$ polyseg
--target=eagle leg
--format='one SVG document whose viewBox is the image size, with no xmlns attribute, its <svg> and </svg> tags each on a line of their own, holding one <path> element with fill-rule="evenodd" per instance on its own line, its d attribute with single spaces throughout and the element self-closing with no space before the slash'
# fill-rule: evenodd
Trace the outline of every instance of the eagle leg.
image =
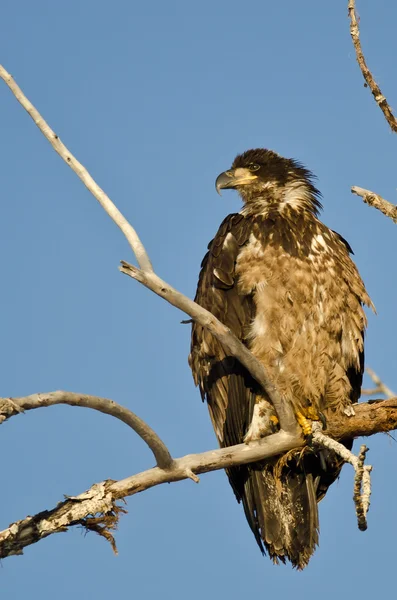
<svg viewBox="0 0 397 600">
<path fill-rule="evenodd" d="M 322 421 L 320 414 L 313 405 L 309 405 L 309 406 L 304 408 L 303 412 L 306 419 L 310 419 L 312 421 Z"/>
<path fill-rule="evenodd" d="M 297 421 L 301 428 L 304 436 L 305 438 L 309 438 L 312 434 L 312 423 L 310 419 L 306 418 L 302 412 L 298 411 L 296 411 L 296 415 Z"/>
<path fill-rule="evenodd" d="M 323 429 L 326 429 L 326 419 L 325 415 L 321 412 L 316 410 L 311 404 L 310 406 L 306 407 L 301 411 L 297 410 L 296 412 L 296 416 L 298 423 L 301 427 L 304 435 L 308 440 L 311 440 L 312 432 L 312 421 L 319 421 L 322 423 Z"/>
</svg>

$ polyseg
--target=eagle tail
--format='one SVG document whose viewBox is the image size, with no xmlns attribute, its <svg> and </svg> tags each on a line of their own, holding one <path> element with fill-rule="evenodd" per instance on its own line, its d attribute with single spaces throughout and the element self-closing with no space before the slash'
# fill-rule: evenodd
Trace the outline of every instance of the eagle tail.
<svg viewBox="0 0 397 600">
<path fill-rule="evenodd" d="M 263 553 L 265 548 L 275 563 L 288 559 L 295 568 L 302 569 L 306 566 L 319 541 L 319 529 L 318 510 L 316 493 L 318 482 L 318 478 L 298 465 L 297 461 L 291 460 L 280 468 L 278 463 L 248 468 L 248 476 L 244 486 L 243 503 L 246 516 L 260 548 Z"/>
</svg>

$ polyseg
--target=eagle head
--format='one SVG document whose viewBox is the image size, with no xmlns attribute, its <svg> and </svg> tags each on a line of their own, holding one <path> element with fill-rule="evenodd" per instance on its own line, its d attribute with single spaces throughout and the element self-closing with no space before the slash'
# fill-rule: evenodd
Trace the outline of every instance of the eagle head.
<svg viewBox="0 0 397 600">
<path fill-rule="evenodd" d="M 269 149 L 252 149 L 241 154 L 236 157 L 230 169 L 220 174 L 216 180 L 216 189 L 219 194 L 221 189 L 237 189 L 245 204 L 244 212 L 259 212 L 262 208 L 265 212 L 271 209 L 280 211 L 287 206 L 296 209 L 306 209 L 316 214 L 321 207 L 319 199 L 320 193 L 313 184 L 314 175 L 296 160 L 283 157 Z"/>
</svg>

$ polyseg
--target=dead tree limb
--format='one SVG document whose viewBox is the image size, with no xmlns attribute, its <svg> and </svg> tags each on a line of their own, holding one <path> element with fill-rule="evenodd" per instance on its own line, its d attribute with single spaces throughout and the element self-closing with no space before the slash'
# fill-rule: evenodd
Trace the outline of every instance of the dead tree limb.
<svg viewBox="0 0 397 600">
<path fill-rule="evenodd" d="M 387 122 L 394 133 L 397 133 L 397 120 L 392 111 L 388 103 L 386 98 L 382 93 L 371 72 L 367 65 L 362 49 L 355 0 L 348 0 L 348 13 L 350 20 L 350 32 L 355 50 L 356 58 L 366 83 L 369 87 L 376 102 L 382 111 Z M 392 219 L 394 223 L 397 223 L 397 207 L 373 192 L 354 185 L 351 189 L 352 193 L 361 196 L 365 203 L 379 210 L 385 215 Z"/>
<path fill-rule="evenodd" d="M 386 398 L 394 398 L 395 394 L 380 378 L 370 367 L 366 367 L 366 371 L 374 383 L 375 383 L 376 387 L 372 389 L 361 389 L 361 395 L 364 396 L 382 394 L 386 396 Z"/>
<path fill-rule="evenodd" d="M 351 186 L 351 192 L 361 197 L 366 204 L 379 210 L 386 216 L 393 220 L 394 223 L 397 223 L 397 206 L 384 199 L 380 196 L 369 190 L 367 190 L 358 186 Z"/>
<path fill-rule="evenodd" d="M 363 531 L 367 530 L 367 520 L 366 518 L 370 503 L 371 489 L 371 485 L 370 474 L 372 470 L 372 466 L 364 464 L 368 448 L 362 444 L 358 457 L 341 443 L 323 434 L 321 423 L 313 423 L 313 443 L 318 446 L 330 449 L 343 459 L 343 461 L 352 465 L 355 471 L 353 500 L 354 501 L 359 529 Z"/>
<path fill-rule="evenodd" d="M 95 181 L 82 164 L 77 160 L 52 129 L 33 105 L 24 94 L 14 80 L 11 74 L 7 72 L 4 67 L 0 64 L 0 77 L 10 89 L 18 101 L 26 111 L 49 142 L 57 153 L 76 174 L 123 233 L 127 240 L 135 255 L 140 268 L 150 271 L 153 270 L 152 264 L 142 243 L 135 230 L 110 199 L 101 187 Z"/>
<path fill-rule="evenodd" d="M 368 85 L 377 104 L 384 114 L 385 118 L 393 132 L 397 133 L 397 120 L 392 111 L 388 103 L 386 98 L 381 91 L 366 63 L 360 40 L 360 34 L 356 12 L 356 5 L 355 0 L 348 0 L 348 13 L 350 20 L 350 32 L 355 50 L 358 63 L 367 85 Z"/>
<path fill-rule="evenodd" d="M 292 449 L 303 447 L 304 441 L 300 436 L 281 431 L 259 441 L 182 457 L 174 460 L 171 469 L 153 468 L 119 481 L 108 480 L 94 485 L 84 493 L 74 497 L 68 497 L 54 508 L 23 519 L 12 524 L 6 529 L 0 532 L 0 558 L 22 553 L 24 548 L 52 534 L 66 531 L 70 527 L 78 525 L 98 533 L 110 541 L 115 549 L 112 531 L 116 528 L 119 514 L 123 512 L 116 502 L 157 485 L 179 481 L 191 477 L 191 472 L 196 475 L 241 464 L 246 464 L 287 452 Z M 383 431 L 390 431 L 397 428 L 397 397 L 383 401 L 372 400 L 355 406 L 355 417 L 339 416 L 328 423 L 327 435 L 337 439 L 366 436 Z"/>
<path fill-rule="evenodd" d="M 38 408 L 53 406 L 63 404 L 73 406 L 89 408 L 117 418 L 133 429 L 146 443 L 154 454 L 157 466 L 161 468 L 170 468 L 172 464 L 172 458 L 167 447 L 154 430 L 139 417 L 130 410 L 112 400 L 90 395 L 63 391 L 55 391 L 48 393 L 37 393 L 25 397 L 15 398 L 0 398 L 0 424 L 11 417 L 20 413 Z"/>
</svg>

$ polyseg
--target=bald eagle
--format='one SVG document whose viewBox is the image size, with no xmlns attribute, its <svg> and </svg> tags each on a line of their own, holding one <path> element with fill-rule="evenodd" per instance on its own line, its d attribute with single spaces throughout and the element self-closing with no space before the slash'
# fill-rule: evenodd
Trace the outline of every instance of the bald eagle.
<svg viewBox="0 0 397 600">
<path fill-rule="evenodd" d="M 216 181 L 216 189 L 236 189 L 243 200 L 242 211 L 225 217 L 202 262 L 195 301 L 210 311 L 236 335 L 264 365 L 284 401 L 292 404 L 297 419 L 307 435 L 307 424 L 320 419 L 324 422 L 334 413 L 354 414 L 352 406 L 359 399 L 363 373 L 365 316 L 362 305 L 373 306 L 351 256 L 352 249 L 345 240 L 319 220 L 320 194 L 313 183 L 313 175 L 296 160 L 284 158 L 269 149 L 254 149 L 237 156 L 230 169 L 220 174 Z M 331 451 L 316 451 L 309 446 L 258 463 L 230 468 L 226 473 L 238 501 L 242 502 L 246 518 L 260 548 L 276 562 L 289 560 L 298 570 L 305 567 L 319 542 L 318 503 L 341 472 L 342 461 Z M 189 363 L 203 400 L 207 401 L 212 424 L 221 447 L 257 440 L 278 430 L 279 424 L 275 410 L 263 390 L 237 359 L 227 354 L 220 343 L 202 326 L 193 322 Z M 344 440 L 345 445 L 351 449 L 352 440 Z"/>
</svg>

